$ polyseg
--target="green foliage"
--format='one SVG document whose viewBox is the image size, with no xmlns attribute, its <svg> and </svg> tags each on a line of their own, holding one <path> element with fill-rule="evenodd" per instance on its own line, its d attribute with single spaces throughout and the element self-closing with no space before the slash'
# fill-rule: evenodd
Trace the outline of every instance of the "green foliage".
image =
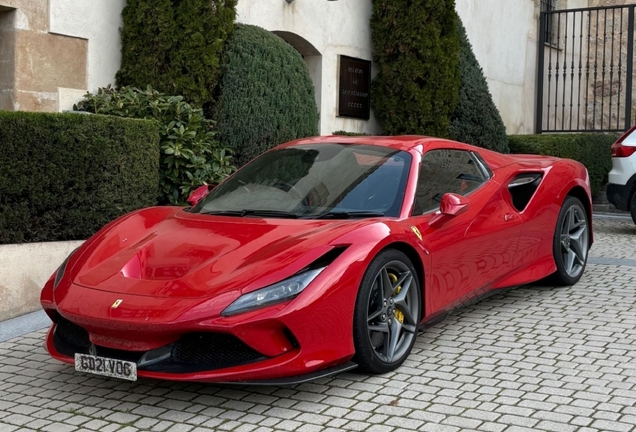
<svg viewBox="0 0 636 432">
<path fill-rule="evenodd" d="M 214 123 L 204 118 L 203 110 L 194 108 L 183 100 L 182 96 L 166 96 L 149 87 L 144 91 L 134 88 L 122 88 L 117 90 L 107 87 L 98 90 L 96 95 L 90 93 L 74 108 L 81 111 L 133 118 L 155 119 L 159 125 L 161 155 L 160 162 L 160 203 L 182 204 L 193 190 L 202 185 L 219 182 L 229 175 L 235 168 L 232 164 L 230 151 L 219 144 L 215 137 Z"/>
<path fill-rule="evenodd" d="M 176 26 L 171 0 L 128 0 L 122 14 L 124 24 L 121 30 L 122 54 L 121 67 L 116 77 L 118 85 L 123 86 L 132 85 L 142 87 L 150 85 L 163 91 L 171 91 L 175 86 L 171 83 L 170 52 L 178 46 L 175 40 Z"/>
<path fill-rule="evenodd" d="M 0 155 L 0 244 L 30 242 L 74 240 L 85 239 L 110 221 L 130 211 L 156 204 L 158 188 L 159 140 L 156 126 L 153 122 L 94 115 L 29 113 L 0 111 L 0 141 L 2 148 Z"/>
<path fill-rule="evenodd" d="M 457 17 L 457 28 L 460 40 L 459 66 L 461 84 L 459 90 L 459 100 L 451 117 L 450 134 L 452 139 L 503 153 L 509 152 L 506 130 L 498 110 L 493 101 L 482 69 L 474 54 L 464 27 L 459 17 Z"/>
<path fill-rule="evenodd" d="M 608 174 L 612 167 L 610 146 L 618 139 L 618 134 L 598 134 L 586 133 L 584 134 L 556 134 L 534 135 L 517 135 L 509 136 L 509 144 L 511 152 L 517 154 L 536 154 L 553 156 L 577 160 L 585 165 L 588 170 L 593 194 L 597 194 L 607 182 Z"/>
<path fill-rule="evenodd" d="M 257 27 L 245 25 L 237 25 L 234 34 L 228 41 L 222 66 L 223 72 L 216 115 L 221 141 L 236 151 L 237 165 L 242 165 L 261 153 L 283 142 L 318 134 L 318 112 L 316 107 L 314 89 L 307 67 L 299 53 L 290 45 L 276 35 Z"/>
<path fill-rule="evenodd" d="M 337 131 L 333 132 L 333 135 L 342 136 L 368 136 L 370 135 L 366 133 L 362 133 L 350 132 L 339 130 L 341 131 Z"/>
<path fill-rule="evenodd" d="M 450 117 L 457 103 L 459 84 L 459 38 L 456 28 L 455 0 L 434 0 L 414 2 L 410 0 L 373 0 L 373 12 L 371 20 L 372 37 L 375 48 L 375 63 L 379 71 L 372 83 L 372 105 L 377 118 L 387 134 L 415 134 L 445 137 L 449 136 Z"/>
<path fill-rule="evenodd" d="M 118 86 L 134 86 L 144 88 L 149 85 L 164 93 L 182 95 L 194 105 L 199 106 L 211 101 L 220 76 L 220 58 L 225 41 L 232 32 L 237 0 L 129 0 L 123 11 L 124 26 L 121 31 L 122 51 L 121 68 L 116 77 Z"/>
</svg>

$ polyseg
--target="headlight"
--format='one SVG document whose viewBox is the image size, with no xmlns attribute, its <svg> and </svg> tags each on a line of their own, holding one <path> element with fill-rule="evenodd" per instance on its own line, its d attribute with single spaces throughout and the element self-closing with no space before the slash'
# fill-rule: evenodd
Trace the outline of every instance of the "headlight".
<svg viewBox="0 0 636 432">
<path fill-rule="evenodd" d="M 301 293 L 324 269 L 324 267 L 318 269 L 306 271 L 276 284 L 251 292 L 242 296 L 235 301 L 222 312 L 221 316 L 230 316 L 279 303 L 292 299 Z"/>
<path fill-rule="evenodd" d="M 77 250 L 79 248 L 75 248 L 77 249 L 73 250 L 60 266 L 57 270 L 53 286 L 53 289 L 56 289 L 60 282 L 64 274 L 67 265 L 69 260 Z"/>
</svg>

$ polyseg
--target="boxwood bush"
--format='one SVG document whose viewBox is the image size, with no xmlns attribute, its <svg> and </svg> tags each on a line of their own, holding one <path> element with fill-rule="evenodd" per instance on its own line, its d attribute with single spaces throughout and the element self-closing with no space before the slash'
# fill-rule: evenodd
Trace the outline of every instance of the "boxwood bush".
<svg viewBox="0 0 636 432">
<path fill-rule="evenodd" d="M 238 166 L 243 165 L 259 154 L 279 144 L 292 140 L 318 134 L 318 113 L 315 100 L 315 93 L 308 69 L 301 55 L 289 44 L 279 37 L 261 28 L 248 25 L 236 25 L 234 33 L 228 41 L 222 65 L 223 73 L 220 88 L 220 95 L 215 112 L 221 143 L 235 150 L 235 159 Z"/>
<path fill-rule="evenodd" d="M 95 115 L 29 113 L 0 111 L 0 244 L 30 242 L 74 240 L 85 239 L 110 221 L 130 211 L 156 204 L 158 193 L 159 137 L 156 124 L 152 121 L 124 119 Z"/>
<path fill-rule="evenodd" d="M 585 165 L 588 169 L 593 194 L 597 194 L 607 182 L 608 174 L 612 167 L 610 146 L 615 142 L 619 135 L 615 134 L 601 134 L 585 133 L 583 134 L 556 134 L 534 135 L 517 135 L 509 136 L 509 145 L 512 153 L 521 154 L 533 154 L 546 155 L 577 160 Z"/>
</svg>

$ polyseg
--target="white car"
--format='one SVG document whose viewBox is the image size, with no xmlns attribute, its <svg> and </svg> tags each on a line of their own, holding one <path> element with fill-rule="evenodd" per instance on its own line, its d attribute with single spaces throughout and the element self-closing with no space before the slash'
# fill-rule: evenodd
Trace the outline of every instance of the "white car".
<svg viewBox="0 0 636 432">
<path fill-rule="evenodd" d="M 634 126 L 622 136 L 611 147 L 613 167 L 609 174 L 609 183 L 607 186 L 607 197 L 609 202 L 619 209 L 631 212 L 632 219 L 636 222 L 636 126 Z"/>
</svg>

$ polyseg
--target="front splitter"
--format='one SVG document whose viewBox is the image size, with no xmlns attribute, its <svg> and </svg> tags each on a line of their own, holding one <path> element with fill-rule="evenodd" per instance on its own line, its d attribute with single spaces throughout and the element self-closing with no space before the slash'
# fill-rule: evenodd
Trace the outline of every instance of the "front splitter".
<svg viewBox="0 0 636 432">
<path fill-rule="evenodd" d="M 233 385 L 265 386 L 287 386 L 300 384 L 336 375 L 357 368 L 357 364 L 352 362 L 348 362 L 343 364 L 324 369 L 307 374 L 298 376 L 267 380 L 249 381 L 241 381 L 219 382 L 214 384 Z"/>
</svg>

